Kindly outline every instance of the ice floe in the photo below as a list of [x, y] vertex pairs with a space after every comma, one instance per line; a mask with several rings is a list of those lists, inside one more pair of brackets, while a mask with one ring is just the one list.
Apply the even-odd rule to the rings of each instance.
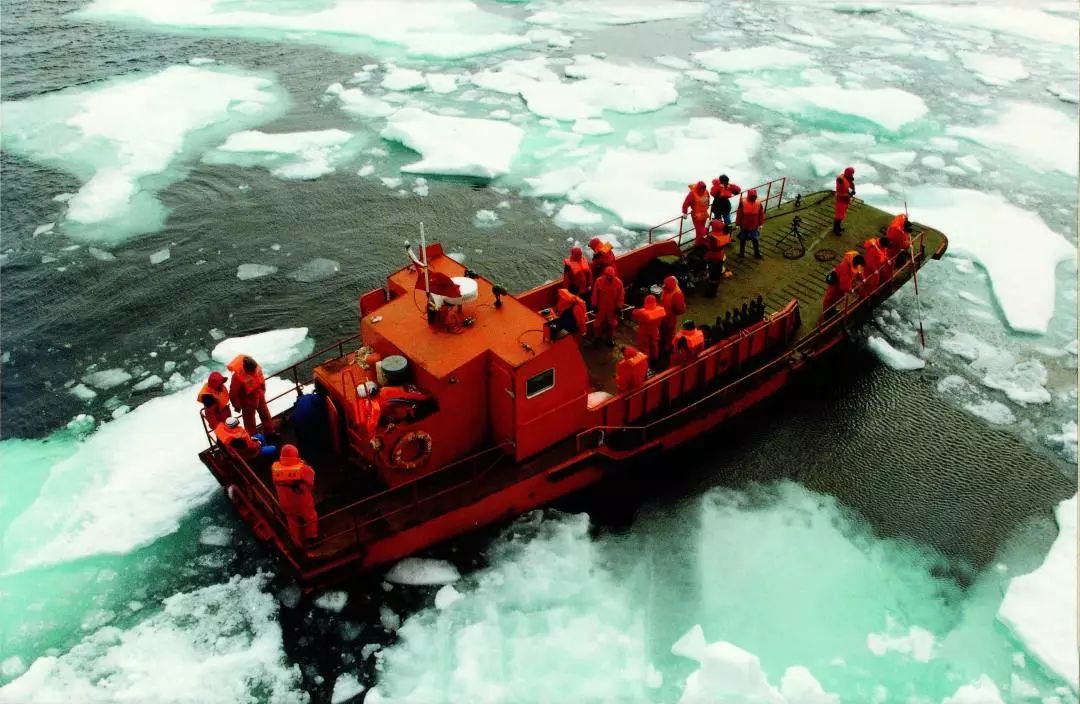
[[1077, 500], [1075, 496], [1057, 506], [1056, 515], [1059, 532], [1041, 566], [1030, 573], [1013, 578], [1009, 583], [997, 618], [1006, 625], [1044, 665], [1051, 669], [1076, 691], [1080, 685], [1078, 675], [1076, 622], [1077, 564]]
[[338, 590], [322, 592], [314, 601], [315, 606], [334, 613], [339, 613], [344, 608], [348, 601], [349, 596], [347, 592]]
[[[144, 181], [154, 176], [154, 188], [181, 175], [177, 168], [188, 161], [187, 155], [199, 144], [208, 144], [227, 133], [261, 124], [279, 115], [287, 101], [274, 82], [264, 76], [182, 65], [155, 73], [122, 78], [19, 101], [4, 101], [4, 148], [31, 160], [69, 172], [85, 182], [68, 202], [67, 221], [84, 227], [73, 232], [89, 238], [107, 240], [158, 229], [164, 220], [165, 210]], [[168, 115], [168, 120], [147, 120], [146, 115]]]
[[906, 632], [898, 626], [893, 618], [887, 616], [885, 632], [870, 633], [867, 637], [867, 648], [877, 656], [884, 656], [890, 652], [895, 652], [909, 657], [918, 662], [927, 662], [933, 658], [936, 639], [932, 632], [918, 626], [910, 626]]
[[[978, 261], [989, 275], [995, 297], [1010, 327], [1016, 331], [1039, 333], [1045, 332], [1055, 306], [1055, 270], [1059, 263], [1075, 257], [1075, 247], [1063, 237], [1049, 228], [1038, 214], [1010, 203], [999, 196], [963, 189], [919, 187], [908, 192], [907, 199], [913, 221], [925, 223], [949, 234], [949, 254], [972, 258]], [[1015, 256], [1013, 248], [1018, 237], [1022, 237], [1025, 244], [1024, 257]], [[897, 203], [895, 212], [902, 212], [903, 205]]]
[[452, 583], [460, 579], [460, 574], [454, 565], [444, 560], [411, 557], [398, 561], [386, 574], [387, 581], [398, 584], [415, 585], [439, 585]]
[[894, 370], [903, 371], [919, 370], [925, 367], [926, 361], [903, 350], [898, 350], [882, 337], [872, 335], [867, 338], [867, 346], [881, 361]]
[[740, 96], [744, 101], [779, 112], [802, 115], [817, 112], [824, 115], [839, 115], [858, 118], [875, 124], [889, 131], [896, 131], [921, 118], [929, 111], [921, 97], [897, 88], [857, 89], [826, 85], [790, 87], [755, 87], [744, 91]]
[[395, 91], [406, 91], [424, 88], [427, 84], [423, 73], [414, 69], [404, 68], [393, 66], [389, 66], [381, 83], [382, 87], [388, 90]]
[[227, 364], [240, 353], [253, 357], [261, 366], [266, 374], [271, 374], [308, 355], [314, 348], [314, 341], [308, 337], [308, 329], [305, 327], [275, 330], [239, 337], [230, 337], [218, 343], [209, 355], [216, 361], [223, 365]]
[[957, 6], [941, 4], [909, 4], [899, 6], [900, 11], [935, 24], [953, 25], [961, 28], [972, 27], [1025, 38], [1063, 44], [1076, 44], [1079, 29], [1076, 20], [1061, 18], [1049, 19], [1040, 10], [998, 3]]
[[342, 673], [335, 681], [333, 686], [330, 700], [331, 704], [343, 704], [353, 699], [363, 692], [365, 688], [354, 674], [350, 673]]
[[1048, 374], [1044, 365], [1039, 360], [1028, 360], [1017, 363], [1006, 369], [990, 369], [982, 379], [982, 384], [990, 388], [1002, 391], [1012, 401], [1021, 405], [1050, 403], [1051, 396], [1045, 385], [1048, 380]]
[[272, 175], [285, 179], [308, 180], [333, 172], [339, 164], [355, 155], [359, 146], [354, 140], [353, 135], [340, 129], [328, 129], [319, 131], [284, 133], [267, 133], [259, 131], [244, 131], [230, 135], [226, 141], [204, 157], [204, 161], [215, 164], [232, 164], [241, 166], [266, 168]]
[[223, 704], [264, 699], [282, 704], [305, 704], [309, 696], [302, 691], [299, 666], [287, 665], [275, 599], [263, 592], [266, 576], [236, 577], [225, 583], [173, 595], [165, 600], [161, 610], [126, 630], [111, 625], [98, 629], [64, 654], [41, 656], [18, 678], [0, 690], [2, 704], [54, 704], [58, 702], [109, 704], [122, 701], [133, 702]]
[[384, 117], [394, 112], [396, 108], [384, 100], [369, 96], [360, 88], [346, 88], [339, 82], [330, 85], [326, 91], [327, 95], [337, 98], [340, 102], [343, 110], [348, 113], [360, 117]]
[[577, 229], [594, 227], [601, 224], [603, 220], [602, 216], [582, 206], [575, 204], [566, 204], [555, 215], [553, 219], [556, 225], [564, 229]]
[[983, 399], [969, 403], [963, 405], [964, 409], [976, 416], [981, 418], [995, 425], [1010, 425], [1016, 422], [1016, 417], [1010, 408], [1001, 402], [990, 400]]
[[1000, 691], [992, 679], [985, 675], [981, 675], [978, 680], [961, 686], [951, 695], [944, 698], [941, 704], [1004, 704]]
[[107, 390], [125, 383], [131, 379], [132, 375], [123, 369], [116, 368], [91, 372], [82, 378], [82, 382], [101, 390]]
[[706, 10], [706, 3], [688, 0], [668, 0], [663, 3], [629, 2], [622, 0], [593, 0], [586, 5], [574, 0], [546, 0], [529, 5], [536, 11], [527, 19], [530, 23], [560, 27], [566, 29], [586, 29], [598, 26], [633, 24], [691, 17], [701, 14]]
[[390, 116], [381, 134], [384, 138], [396, 141], [421, 154], [422, 160], [404, 166], [401, 170], [412, 173], [458, 175], [492, 178], [508, 172], [522, 140], [523, 131], [520, 127], [496, 120], [442, 116], [414, 108], [404, 108]]
[[979, 80], [989, 85], [996, 86], [1003, 86], [1026, 78], [1030, 75], [1020, 60], [1010, 56], [1000, 56], [976, 52], [962, 51], [957, 54], [964, 68], [974, 73]]
[[1024, 102], [1008, 102], [995, 109], [995, 113], [999, 116], [996, 123], [979, 126], [952, 126], [947, 129], [949, 134], [973, 141], [992, 149], [1004, 151], [1034, 169], [1042, 171], [1055, 170], [1073, 176], [1077, 175], [1078, 128], [1076, 119], [1058, 110]]
[[276, 266], [253, 263], [246, 263], [237, 266], [237, 279], [244, 281], [259, 278], [276, 273], [278, 269]]
[[307, 42], [357, 52], [404, 50], [408, 55], [444, 58], [455, 58], [489, 53], [527, 44], [528, 38], [513, 32], [513, 23], [493, 13], [485, 11], [469, 0], [411, 0], [407, 12], [394, 0], [329, 0], [311, 3], [305, 13], [302, 5], [280, 7], [257, 0], [201, 0], [191, 3], [160, 3], [153, 0], [95, 0], [76, 13], [81, 17], [150, 25], [179, 30], [203, 29], [247, 35], [261, 35], [268, 39]]
[[288, 276], [294, 280], [304, 283], [313, 283], [324, 280], [333, 276], [341, 270], [340, 263], [336, 261], [325, 258], [315, 258], [305, 263], [295, 270], [290, 272]]
[[752, 71], [788, 69], [812, 64], [814, 59], [805, 53], [773, 46], [756, 46], [758, 47], [731, 49], [720, 48], [694, 53], [693, 57], [698, 63], [711, 70], [721, 73], [741, 73]]

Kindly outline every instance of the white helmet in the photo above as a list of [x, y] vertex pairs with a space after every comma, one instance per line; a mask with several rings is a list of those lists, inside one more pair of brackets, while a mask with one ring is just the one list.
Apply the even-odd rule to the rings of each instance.
[[230, 417], [225, 420], [225, 425], [229, 428], [235, 428], [239, 426], [239, 419], [235, 417]]
[[368, 380], [357, 386], [356, 388], [357, 398], [364, 399], [373, 396], [377, 393], [379, 388], [377, 384], [373, 381]]

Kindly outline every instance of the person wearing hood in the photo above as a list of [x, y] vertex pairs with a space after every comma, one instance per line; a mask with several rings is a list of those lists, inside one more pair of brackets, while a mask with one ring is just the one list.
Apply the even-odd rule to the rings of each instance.
[[600, 277], [608, 266], [615, 266], [615, 256], [613, 250], [613, 246], [597, 237], [593, 237], [588, 244], [589, 249], [593, 252], [591, 267], [591, 271], [594, 281]]
[[634, 310], [632, 314], [633, 319], [637, 325], [637, 347], [646, 354], [652, 363], [658, 361], [660, 356], [660, 327], [665, 316], [665, 309], [658, 305], [655, 296], [650, 294], [645, 297], [642, 307]]
[[739, 238], [740, 242], [739, 251], [740, 258], [745, 255], [746, 241], [752, 241], [755, 259], [762, 259], [759, 243], [761, 229], [765, 220], [765, 213], [763, 205], [758, 199], [757, 189], [750, 189], [740, 202], [735, 222], [740, 226]]
[[709, 215], [710, 199], [708, 190], [704, 180], [688, 186], [689, 192], [683, 201], [682, 208], [683, 215], [690, 214], [695, 230], [695, 246], [703, 246], [707, 232], [706, 225]]
[[889, 259], [895, 261], [896, 267], [902, 267], [909, 257], [912, 244], [910, 236], [913, 228], [906, 214], [902, 213], [895, 216], [886, 230], [886, 237], [889, 242], [886, 251]]
[[230, 401], [229, 393], [226, 387], [226, 378], [220, 372], [212, 371], [209, 375], [207, 380], [199, 392], [197, 399], [201, 402], [208, 429], [214, 429], [230, 417], [229, 401]]
[[618, 322], [618, 315], [625, 302], [625, 291], [623, 282], [616, 274], [615, 266], [608, 266], [603, 271], [602, 275], [597, 278], [593, 286], [591, 302], [595, 311], [594, 330], [598, 339], [603, 339], [609, 346], [614, 347], [615, 343], [614, 338]]
[[662, 348], [666, 351], [670, 351], [677, 328], [679, 317], [687, 312], [687, 307], [684, 294], [679, 285], [676, 277], [669, 275], [663, 281], [663, 287], [661, 299], [661, 305], [666, 312], [660, 330]]
[[674, 341], [674, 349], [672, 360], [672, 365], [685, 365], [697, 358], [704, 349], [706, 343], [704, 331], [697, 327], [692, 320], [686, 320]]
[[712, 204], [712, 216], [714, 220], [721, 219], [725, 228], [731, 230], [731, 198], [741, 193], [741, 187], [731, 182], [726, 174], [712, 180], [712, 188], [710, 192], [713, 199]]
[[825, 317], [829, 317], [837, 312], [835, 306], [844, 300], [846, 295], [851, 292], [863, 282], [865, 262], [864, 256], [856, 251], [852, 250], [845, 253], [840, 262], [826, 277], [827, 288], [823, 300], [823, 313]]
[[571, 248], [569, 257], [564, 260], [563, 282], [564, 286], [569, 292], [578, 296], [587, 296], [592, 285], [593, 277], [591, 268], [584, 258], [580, 246]]
[[291, 444], [287, 444], [282, 447], [279, 460], [272, 465], [271, 474], [279, 505], [285, 515], [289, 534], [294, 544], [303, 547], [318, 537], [318, 519], [313, 491], [315, 479], [315, 473], [312, 467], [300, 458], [297, 448]]
[[255, 417], [257, 411], [266, 432], [274, 433], [273, 419], [267, 406], [265, 374], [254, 358], [242, 354], [236, 356], [226, 367], [232, 374], [229, 391], [234, 408], [241, 414], [244, 426], [248, 433], [254, 434], [257, 428]]
[[851, 202], [856, 193], [854, 179], [855, 169], [849, 165], [836, 179], [835, 186], [835, 199], [833, 233], [839, 237], [842, 233], [843, 229], [842, 225]]
[[616, 364], [616, 388], [618, 393], [622, 393], [636, 389], [643, 385], [647, 377], [648, 371], [648, 356], [631, 346], [623, 346], [622, 351], [622, 359]]
[[871, 294], [882, 284], [887, 282], [892, 278], [893, 270], [888, 254], [890, 239], [886, 236], [875, 238], [870, 238], [863, 243], [866, 275], [864, 285], [860, 292], [865, 297]]
[[549, 323], [553, 340], [561, 331], [581, 337], [585, 333], [587, 325], [587, 312], [584, 300], [566, 288], [559, 288], [557, 292], [557, 301], [555, 309], [555, 319]]

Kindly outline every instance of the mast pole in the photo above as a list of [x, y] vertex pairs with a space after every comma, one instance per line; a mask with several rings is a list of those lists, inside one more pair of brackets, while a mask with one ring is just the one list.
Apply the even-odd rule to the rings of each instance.
[[428, 256], [426, 250], [426, 241], [423, 221], [419, 222], [420, 228], [420, 236], [425, 282], [425, 287], [429, 300], [431, 295], [430, 288], [430, 281], [428, 263]]
[[[924, 353], [926, 347], [925, 336], [922, 318], [921, 303], [917, 276], [918, 266], [915, 260], [913, 244], [909, 237], [909, 256], [912, 268], [912, 275], [916, 300], [920, 342]], [[905, 220], [910, 224], [910, 218], [906, 198], [904, 202], [905, 210]]]

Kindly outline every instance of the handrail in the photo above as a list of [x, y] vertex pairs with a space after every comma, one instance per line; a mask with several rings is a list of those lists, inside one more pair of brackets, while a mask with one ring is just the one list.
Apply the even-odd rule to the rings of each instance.
[[[669, 422], [719, 395], [729, 392], [739, 385], [767, 371], [788, 363], [793, 354], [802, 352], [805, 348], [811, 346], [825, 332], [851, 318], [850, 314], [887, 287], [891, 287], [906, 268], [917, 266], [916, 259], [909, 257], [908, 262], [893, 271], [893, 276], [886, 281], [880, 283], [867, 295], [854, 295], [855, 303], [851, 304], [849, 300], [855, 292], [846, 294], [844, 301], [846, 305], [843, 315], [829, 318], [822, 317], [814, 328], [786, 353], [691, 403], [673, 410], [669, 413], [644, 425], [628, 426], [595, 426], [577, 434], [576, 439], [579, 448], [583, 438], [599, 432], [608, 433], [613, 431], [641, 433], [640, 445], [649, 441], [649, 431], [661, 423]], [[917, 260], [924, 263], [923, 240], [924, 232], [918, 232], [912, 239], [912, 251], [917, 253]], [[691, 364], [680, 369], [687, 369], [704, 361], [704, 354]], [[609, 403], [617, 400], [628, 402], [631, 396], [613, 397]], [[725, 346], [715, 348], [714, 355], [736, 343], [732, 342]], [[645, 387], [634, 391], [635, 395], [648, 391]], [[893, 264], [900, 257], [899, 253], [889, 260]], [[878, 273], [888, 267], [883, 265], [873, 272]]]
[[[742, 191], [740, 196], [751, 190], [766, 190], [766, 195], [761, 201], [764, 211], [768, 210], [769, 202], [773, 197], [772, 192], [773, 184], [780, 183], [776, 206], [780, 207], [783, 203], [783, 194], [786, 187], [787, 176], [783, 176]], [[649, 245], [654, 242], [654, 232], [671, 224], [678, 220], [680, 224], [678, 233], [669, 239], [677, 239], [677, 243], [681, 246], [683, 235], [688, 231], [684, 229], [686, 214], [681, 214], [676, 217], [649, 228], [647, 232]]]

